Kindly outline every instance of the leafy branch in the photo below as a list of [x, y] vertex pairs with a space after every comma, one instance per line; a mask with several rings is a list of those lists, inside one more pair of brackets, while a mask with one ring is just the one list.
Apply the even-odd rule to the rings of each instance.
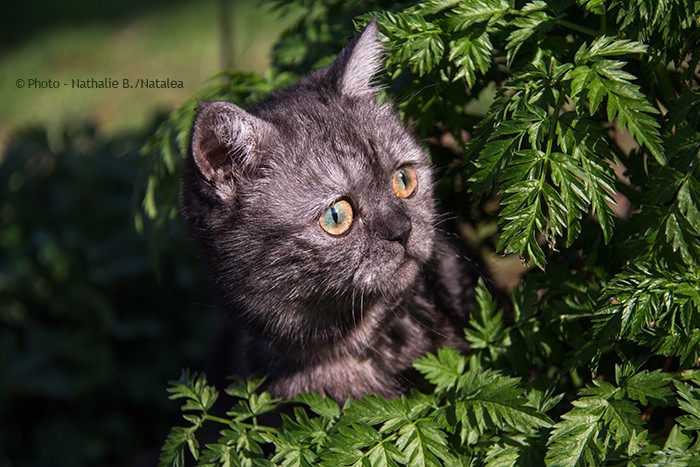
[[[173, 428], [163, 447], [161, 466], [185, 466], [187, 454], [200, 465], [453, 465], [474, 462], [489, 465], [520, 460], [536, 464], [567, 465], [598, 465], [630, 459], [643, 463], [658, 459], [687, 459], [700, 454], [700, 373], [693, 371], [673, 373], [643, 369], [646, 361], [616, 365], [614, 384], [596, 379], [580, 391], [556, 422], [547, 413], [561, 413], [564, 393], [554, 395], [554, 385], [545, 390], [529, 387], [519, 378], [507, 376], [447, 347], [416, 360], [415, 367], [435, 387], [431, 394], [414, 393], [391, 400], [369, 395], [360, 400], [348, 400], [342, 408], [334, 401], [315, 394], [303, 394], [290, 401], [275, 400], [261, 389], [264, 379], [235, 380], [225, 392], [235, 400], [225, 418], [209, 414], [219, 395], [202, 376], [186, 374], [169, 389], [172, 399], [186, 399], [181, 409], [190, 426]], [[674, 407], [683, 412], [662, 447], [652, 438], [649, 426], [641, 411], [653, 405]], [[197, 438], [205, 423], [224, 425], [217, 442], [208, 443], [202, 451]], [[481, 316], [490, 316], [494, 301], [482, 282], [478, 290]], [[282, 427], [265, 426], [257, 419], [260, 415], [282, 411]]]

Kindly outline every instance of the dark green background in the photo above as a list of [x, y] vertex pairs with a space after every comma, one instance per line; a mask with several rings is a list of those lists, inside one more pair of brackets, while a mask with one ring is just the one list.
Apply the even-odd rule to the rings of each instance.
[[[11, 2], [3, 6], [0, 46], [1, 99], [0, 110], [0, 466], [154, 465], [168, 429], [180, 420], [177, 402], [168, 400], [167, 382], [178, 378], [183, 368], [201, 369], [210, 354], [220, 317], [209, 297], [198, 262], [178, 222], [171, 223], [171, 231], [160, 243], [157, 257], [134, 225], [134, 212], [140, 202], [135, 192], [145, 176], [146, 160], [139, 152], [166, 112], [188, 100], [219, 67], [220, 41], [217, 2], [119, 0], [103, 2], [42, 0], [34, 2]], [[258, 10], [254, 1], [232, 2], [232, 58], [238, 68], [258, 70], [266, 65], [269, 47], [280, 27], [269, 12]], [[128, 92], [123, 90], [59, 90], [55, 92], [15, 88], [17, 78], [113, 78], [116, 69], [133, 77], [185, 79], [185, 89], [178, 94], [167, 91]], [[155, 63], [141, 75], [142, 63]], [[129, 43], [138, 56], [124, 49]]]

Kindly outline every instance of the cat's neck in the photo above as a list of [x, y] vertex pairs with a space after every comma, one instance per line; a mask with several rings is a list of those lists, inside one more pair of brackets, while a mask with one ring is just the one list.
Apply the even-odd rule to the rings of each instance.
[[287, 323], [286, 333], [271, 341], [271, 345], [289, 358], [299, 362], [317, 363], [335, 360], [349, 355], [362, 356], [374, 345], [378, 334], [385, 333], [388, 322], [406, 314], [406, 310], [411, 306], [411, 297], [391, 298], [367, 295], [346, 297], [339, 295], [331, 299], [306, 301], [299, 303], [287, 303], [285, 312], [290, 316], [298, 317], [295, 323]]
[[277, 396], [289, 397], [300, 392], [315, 390], [340, 400], [368, 393], [375, 393], [390, 397], [398, 396], [408, 387], [419, 383], [410, 363], [417, 357], [445, 345], [460, 346], [463, 342], [458, 333], [435, 308], [432, 303], [411, 295], [399, 300], [390, 300], [383, 298], [364, 304], [361, 316], [358, 311], [355, 323], [345, 333], [334, 338], [315, 342], [307, 342], [303, 345], [278, 347], [268, 342], [264, 345], [269, 351], [267, 372], [271, 377], [269, 389]]

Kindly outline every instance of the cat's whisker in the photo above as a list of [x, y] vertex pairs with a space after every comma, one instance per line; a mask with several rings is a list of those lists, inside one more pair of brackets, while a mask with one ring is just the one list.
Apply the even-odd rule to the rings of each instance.
[[399, 373], [397, 376], [403, 383], [404, 386], [408, 388], [412, 388], [414, 389], [418, 387], [416, 383], [416, 382], [405, 376], [404, 375]]
[[400, 308], [404, 313], [410, 319], [417, 324], [430, 332], [446, 340], [450, 337], [440, 332], [436, 329], [429, 326], [419, 320], [411, 313], [405, 311], [402, 304]]
[[352, 315], [353, 327], [356, 327], [355, 308], [355, 290], [353, 289], [351, 293], [351, 313]]
[[433, 224], [436, 227], [445, 222], [458, 220], [458, 216], [455, 215], [451, 213], [442, 213], [444, 214], [439, 214], [436, 218]]
[[364, 322], [364, 291], [361, 291], [360, 294], [360, 318], [361, 322]]

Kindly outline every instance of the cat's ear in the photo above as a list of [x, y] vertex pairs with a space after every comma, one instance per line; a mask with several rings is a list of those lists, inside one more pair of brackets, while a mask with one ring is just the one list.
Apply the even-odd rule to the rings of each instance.
[[271, 125], [231, 103], [220, 101], [200, 103], [194, 123], [191, 142], [192, 157], [200, 173], [205, 180], [216, 187], [217, 191], [221, 194], [228, 192], [233, 195], [233, 183], [236, 178], [250, 169], [256, 157], [256, 149], [272, 130]]
[[336, 68], [339, 75], [338, 82], [339, 89], [342, 94], [353, 97], [371, 95], [375, 94], [378, 88], [373, 85], [373, 78], [382, 69], [384, 49], [378, 37], [378, 30], [377, 21], [374, 17], [368, 24], [341, 52], [331, 67]]

